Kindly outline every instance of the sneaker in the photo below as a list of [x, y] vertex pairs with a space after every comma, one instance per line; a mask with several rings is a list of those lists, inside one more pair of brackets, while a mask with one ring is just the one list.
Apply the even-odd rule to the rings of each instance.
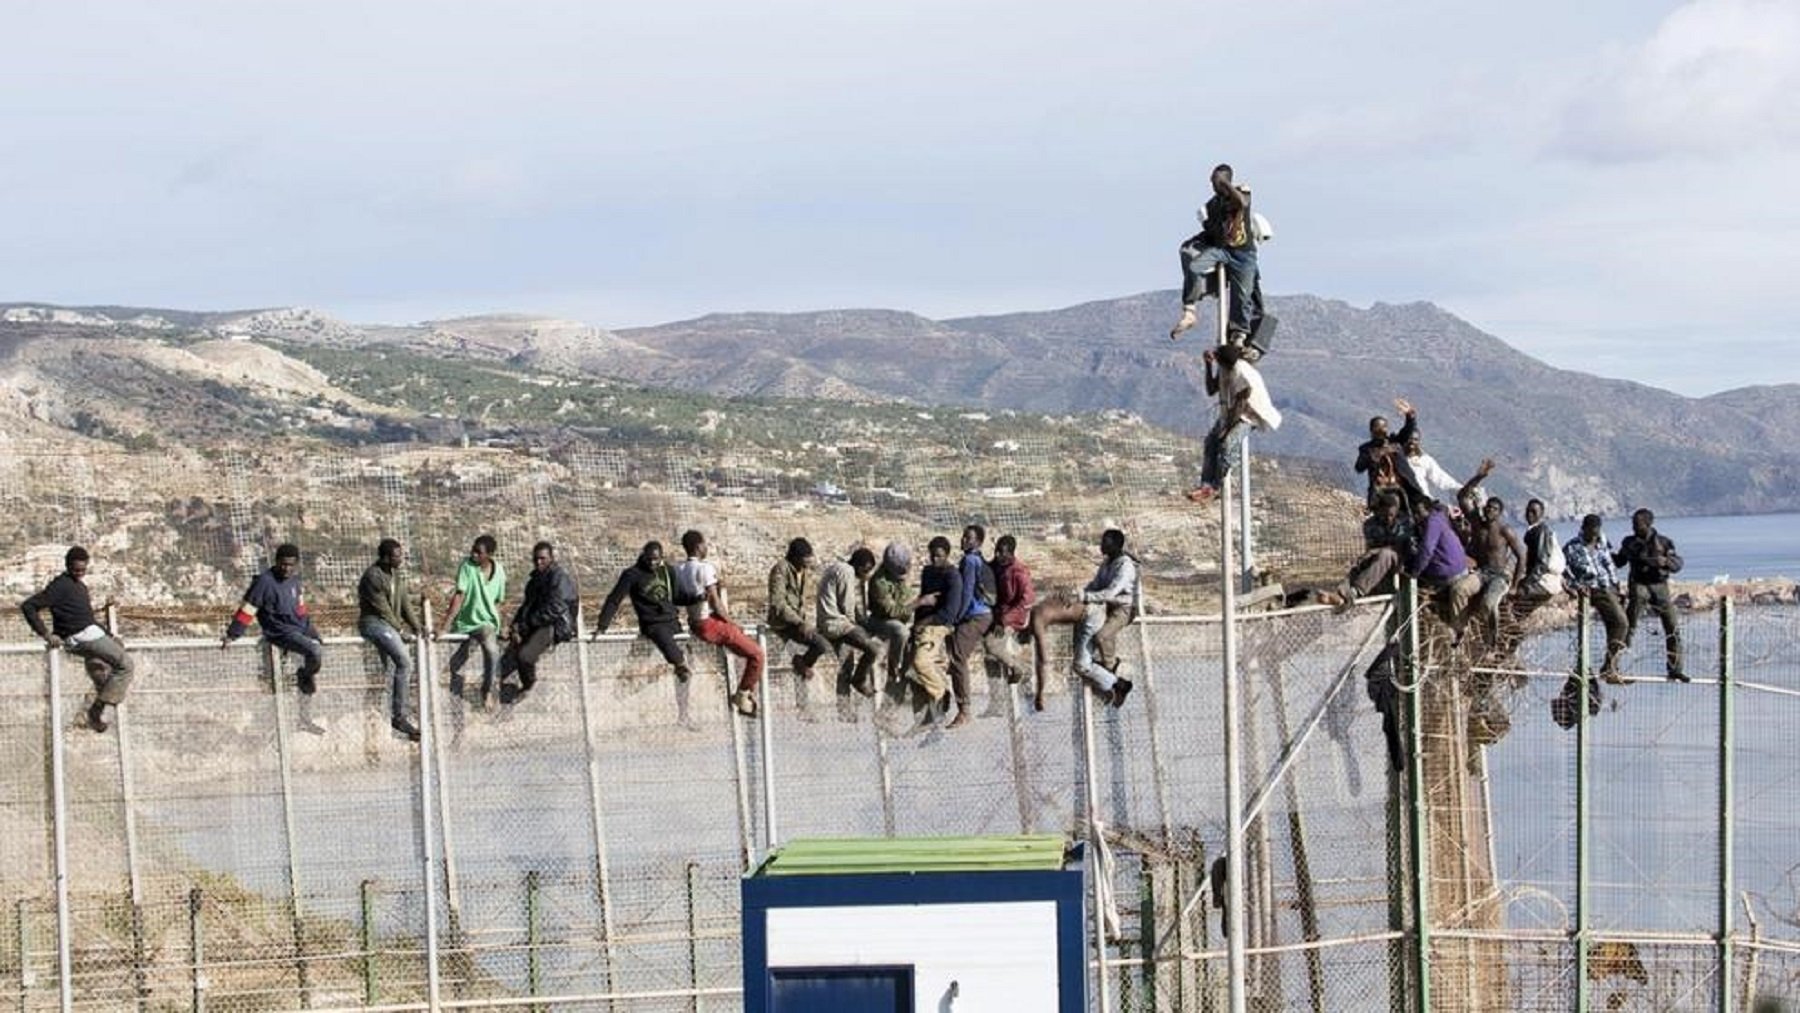
[[793, 673], [798, 679], [809, 680], [813, 677], [813, 668], [809, 665], [803, 665], [800, 660], [800, 656], [796, 655], [791, 662], [791, 666]]
[[412, 742], [420, 742], [421, 733], [414, 723], [404, 716], [393, 716], [390, 722], [391, 728], [397, 733]]
[[1180, 335], [1196, 326], [1198, 321], [1197, 310], [1195, 306], [1189, 305], [1183, 305], [1181, 316], [1177, 323], [1170, 331], [1171, 340], [1177, 339]]
[[753, 693], [747, 690], [739, 690], [732, 695], [730, 702], [738, 714], [747, 717], [756, 717], [758, 709], [756, 699]]
[[1666, 677], [1671, 681], [1685, 683], [1691, 683], [1691, 678], [1683, 672], [1679, 671], [1670, 671]]
[[688, 682], [691, 677], [691, 670], [687, 664], [677, 664], [674, 668], [674, 674], [677, 681], [684, 683]]
[[1262, 350], [1253, 345], [1246, 344], [1243, 348], [1241, 355], [1241, 361], [1252, 364], [1259, 362], [1263, 354]]
[[313, 674], [302, 673], [297, 676], [297, 686], [300, 693], [304, 695], [313, 695], [316, 691], [316, 678]]
[[1185, 493], [1187, 499], [1194, 503], [1204, 505], [1210, 503], [1217, 493], [1214, 486], [1203, 484]]
[[109, 724], [105, 715], [106, 704], [101, 701], [97, 701], [88, 708], [86, 715], [87, 725], [93, 732], [102, 733], [108, 730]]
[[1134, 684], [1131, 680], [1124, 678], [1117, 678], [1110, 694], [1110, 702], [1115, 708], [1122, 707]]

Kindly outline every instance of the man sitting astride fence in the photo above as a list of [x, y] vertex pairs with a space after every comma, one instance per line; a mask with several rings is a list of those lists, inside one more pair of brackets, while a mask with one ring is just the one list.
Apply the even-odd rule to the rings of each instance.
[[507, 637], [509, 646], [502, 660], [502, 680], [517, 672], [517, 685], [503, 680], [500, 689], [500, 703], [513, 704], [532, 690], [537, 680], [537, 664], [557, 645], [577, 638], [578, 593], [575, 579], [556, 561], [554, 546], [546, 540], [533, 546], [533, 571], [524, 588], [523, 599], [512, 620]]
[[1600, 675], [1606, 682], [1618, 684], [1624, 681], [1618, 670], [1618, 659], [1627, 644], [1629, 621], [1617, 592], [1618, 583], [1612, 559], [1614, 548], [1602, 531], [1603, 520], [1599, 514], [1588, 514], [1583, 519], [1579, 536], [1569, 541], [1563, 548], [1566, 564], [1566, 583], [1578, 599], [1586, 599], [1600, 617], [1605, 630], [1606, 644]]
[[310, 698], [316, 691], [316, 677], [322, 666], [323, 643], [307, 612], [300, 574], [300, 550], [296, 545], [284, 543], [277, 548], [272, 565], [252, 580], [219, 645], [223, 650], [243, 635], [253, 621], [260, 626], [264, 640], [279, 649], [299, 654], [303, 660], [296, 674], [296, 685], [302, 697], [298, 726], [305, 731], [321, 735], [324, 729], [311, 720]]
[[1403, 508], [1400, 494], [1391, 490], [1383, 490], [1376, 498], [1374, 512], [1363, 524], [1366, 552], [1349, 570], [1344, 581], [1333, 590], [1321, 590], [1314, 593], [1315, 600], [1344, 609], [1354, 605], [1358, 598], [1380, 591], [1391, 591], [1394, 579], [1414, 553], [1415, 537], [1411, 519]]
[[376, 648], [390, 685], [390, 724], [394, 730], [411, 741], [418, 742], [421, 734], [410, 714], [408, 699], [413, 668], [409, 651], [400, 629], [404, 625], [415, 638], [422, 634], [422, 626], [403, 572], [404, 552], [400, 541], [386, 537], [378, 544], [377, 561], [364, 572], [358, 584], [358, 631], [360, 636]]
[[1648, 509], [1638, 509], [1632, 516], [1633, 534], [1625, 538], [1614, 558], [1615, 565], [1629, 566], [1628, 642], [1635, 633], [1642, 612], [1646, 606], [1658, 614], [1665, 634], [1665, 651], [1668, 679], [1681, 682], [1691, 681], [1683, 670], [1683, 645], [1667, 579], [1682, 569], [1683, 562], [1672, 541], [1654, 530], [1654, 513]]
[[1469, 568], [1467, 556], [1442, 504], [1434, 500], [1423, 500], [1413, 506], [1414, 526], [1418, 533], [1418, 547], [1406, 570], [1422, 588], [1440, 593], [1440, 606], [1453, 635], [1453, 643], [1460, 643], [1470, 603], [1480, 587], [1480, 580]]
[[847, 721], [858, 720], [852, 690], [867, 697], [875, 694], [874, 670], [884, 655], [884, 643], [866, 629], [867, 611], [863, 586], [878, 567], [873, 550], [859, 546], [844, 560], [834, 561], [825, 567], [820, 579], [816, 603], [816, 627], [840, 660], [836, 688], [839, 719]]
[[[133, 665], [122, 644], [96, 623], [85, 578], [91, 563], [88, 551], [82, 546], [71, 546], [65, 554], [65, 571], [49, 582], [41, 592], [26, 599], [20, 607], [27, 625], [53, 650], [60, 648], [82, 658], [96, 694], [86, 713], [88, 728], [101, 733], [108, 729], [105, 707], [121, 703], [132, 679]], [[46, 628], [40, 613], [47, 608], [51, 613], [51, 628]]]
[[633, 565], [623, 570], [603, 604], [594, 632], [596, 640], [609, 630], [624, 600], [629, 597], [641, 634], [654, 645], [679, 681], [685, 682], [692, 676], [684, 648], [677, 640], [680, 630], [672, 570], [665, 562], [661, 542], [652, 540], [644, 545]]

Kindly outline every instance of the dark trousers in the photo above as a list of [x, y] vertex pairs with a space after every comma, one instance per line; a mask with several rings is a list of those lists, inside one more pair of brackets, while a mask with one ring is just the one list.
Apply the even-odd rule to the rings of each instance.
[[1244, 438], [1248, 436], [1249, 429], [1242, 420], [1221, 416], [1213, 425], [1204, 441], [1201, 484], [1216, 489], [1221, 486], [1241, 448]]
[[1618, 655], [1622, 652], [1629, 638], [1630, 621], [1615, 591], [1610, 586], [1587, 591], [1587, 598], [1594, 611], [1598, 614], [1605, 629], [1606, 643], [1602, 674], [1616, 673]]
[[1655, 612], [1660, 619], [1665, 635], [1665, 649], [1667, 672], [1672, 675], [1683, 674], [1683, 649], [1677, 618], [1667, 582], [1651, 584], [1629, 584], [1630, 598], [1627, 613], [1627, 641], [1634, 635], [1643, 610], [1647, 607]]
[[673, 621], [640, 627], [640, 633], [654, 644], [666, 662], [673, 666], [681, 667], [686, 665], [686, 656], [682, 645], [675, 640], [679, 633], [679, 625]]
[[555, 647], [555, 627], [543, 626], [527, 632], [518, 643], [509, 646], [502, 660], [501, 677], [516, 671], [519, 677], [520, 693], [526, 692], [533, 688], [537, 679], [536, 668], [541, 659]]
[[769, 630], [790, 642], [805, 648], [804, 652], [793, 658], [792, 665], [796, 673], [810, 677], [811, 669], [821, 657], [833, 651], [831, 645], [822, 634], [815, 629], [810, 638], [804, 637], [802, 627], [786, 625], [778, 626], [770, 625]]
[[983, 639], [993, 623], [993, 614], [989, 612], [966, 619], [956, 625], [949, 643], [949, 670], [953, 694], [959, 706], [966, 706], [970, 695], [969, 661], [981, 653]]
[[1348, 572], [1346, 579], [1339, 587], [1339, 593], [1347, 599], [1352, 600], [1371, 594], [1391, 580], [1401, 569], [1401, 560], [1397, 550], [1384, 546], [1367, 551]]
[[271, 645], [284, 652], [291, 652], [301, 656], [302, 662], [296, 673], [296, 681], [299, 691], [303, 694], [310, 695], [316, 691], [316, 676], [322, 665], [322, 655], [323, 645], [303, 636], [296, 635], [290, 637], [266, 638]]
[[836, 691], [839, 697], [849, 696], [856, 684], [872, 677], [874, 666], [885, 650], [885, 643], [860, 626], [850, 628], [836, 638], [826, 638], [832, 645], [839, 661]]

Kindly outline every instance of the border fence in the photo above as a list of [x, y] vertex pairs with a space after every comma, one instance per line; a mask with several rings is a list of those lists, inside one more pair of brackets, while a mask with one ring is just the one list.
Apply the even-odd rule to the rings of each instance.
[[[1125, 708], [1107, 708], [1058, 675], [1043, 713], [998, 678], [975, 701], [985, 718], [952, 733], [882, 734], [883, 695], [840, 710], [828, 677], [800, 683], [778, 662], [758, 720], [731, 718], [723, 659], [696, 643], [693, 679], [680, 684], [646, 643], [618, 635], [559, 647], [528, 700], [489, 712], [448, 691], [447, 643], [416, 643], [424, 741], [412, 745], [388, 730], [376, 656], [353, 638], [332, 638], [304, 732], [288, 662], [261, 644], [127, 637], [142, 674], [108, 735], [74, 727], [88, 686], [77, 664], [35, 646], [0, 646], [0, 1005], [21, 1010], [489, 1009], [726, 1010], [739, 1008], [737, 879], [772, 845], [793, 836], [1065, 832], [1098, 842], [1096, 1000], [1115, 1010], [1224, 1010], [1225, 946], [1213, 872], [1225, 837], [1219, 621], [1148, 616], [1121, 639], [1140, 686]], [[1770, 1010], [1800, 999], [1800, 760], [1787, 731], [1800, 707], [1792, 609], [1688, 614], [1689, 686], [1662, 680], [1658, 642], [1627, 653], [1628, 685], [1604, 685], [1599, 712], [1565, 730], [1552, 717], [1588, 654], [1569, 628], [1529, 637], [1513, 655], [1473, 664], [1397, 598], [1342, 612], [1302, 607], [1239, 621], [1243, 768], [1247, 800], [1245, 937], [1253, 1010]], [[1408, 646], [1392, 708], [1411, 763], [1392, 768], [1364, 671], [1390, 637]]]

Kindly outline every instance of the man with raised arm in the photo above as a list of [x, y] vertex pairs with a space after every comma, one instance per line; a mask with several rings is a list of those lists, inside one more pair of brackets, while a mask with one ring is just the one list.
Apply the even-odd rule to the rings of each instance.
[[[89, 728], [97, 732], [107, 731], [106, 708], [121, 703], [132, 679], [133, 664], [121, 643], [96, 622], [86, 579], [91, 561], [88, 551], [82, 546], [71, 546], [65, 554], [65, 570], [37, 594], [26, 599], [19, 607], [27, 624], [51, 650], [61, 649], [82, 658], [96, 695], [86, 714]], [[47, 629], [40, 614], [47, 609], [51, 614], [51, 624]]]
[[644, 545], [633, 565], [624, 569], [603, 604], [594, 632], [595, 639], [608, 632], [625, 599], [629, 597], [641, 635], [652, 643], [671, 667], [677, 679], [685, 683], [691, 674], [684, 649], [676, 639], [680, 632], [673, 572], [665, 563], [662, 543], [653, 540]]
[[1399, 433], [1390, 433], [1388, 420], [1381, 416], [1371, 417], [1368, 426], [1370, 438], [1359, 446], [1355, 466], [1356, 472], [1369, 475], [1366, 502], [1372, 509], [1377, 492], [1387, 489], [1398, 490], [1409, 508], [1431, 498], [1421, 487], [1403, 451], [1416, 433], [1416, 411], [1405, 398], [1395, 398], [1394, 404], [1406, 421]]
[[764, 667], [764, 654], [759, 644], [733, 621], [725, 588], [720, 579], [718, 569], [709, 559], [710, 546], [702, 532], [689, 529], [680, 538], [687, 559], [675, 568], [675, 582], [678, 600], [687, 606], [689, 629], [700, 641], [722, 648], [743, 660], [743, 669], [730, 703], [738, 714], [751, 718], [758, 713], [757, 693]]

